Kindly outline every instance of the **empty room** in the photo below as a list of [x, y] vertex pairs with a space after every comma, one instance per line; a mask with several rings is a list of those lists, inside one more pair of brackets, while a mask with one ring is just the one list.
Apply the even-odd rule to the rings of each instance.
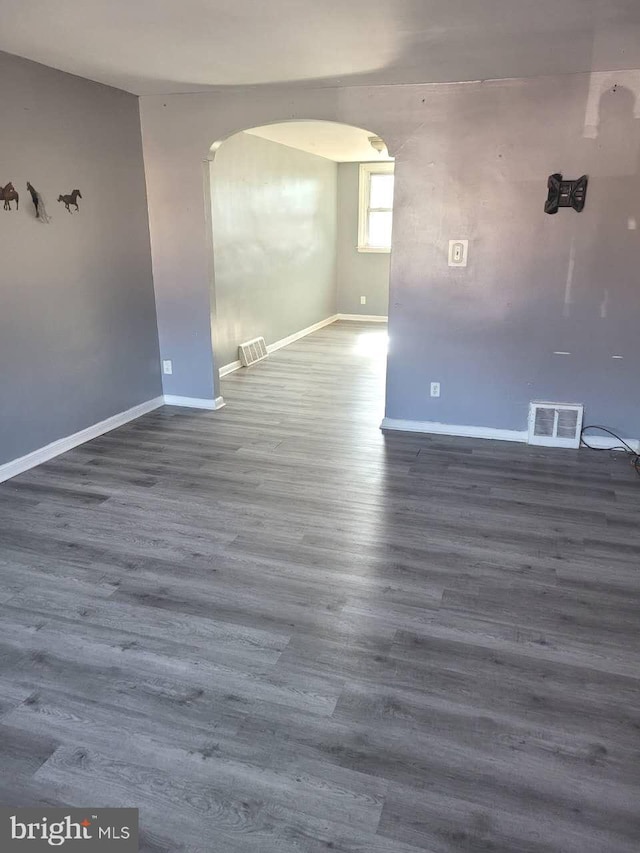
[[179, 853], [639, 853], [640, 838], [640, 417], [635, 381], [640, 357], [640, 7], [635, 0], [303, 2], [0, 0], [0, 799], [1, 851], [66, 848]]

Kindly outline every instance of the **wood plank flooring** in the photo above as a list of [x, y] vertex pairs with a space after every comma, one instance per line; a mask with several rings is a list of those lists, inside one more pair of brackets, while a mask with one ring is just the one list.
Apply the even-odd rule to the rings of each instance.
[[4, 805], [133, 806], [141, 809], [141, 851], [206, 853], [637, 853], [640, 849], [640, 482], [625, 459], [610, 454], [543, 449], [488, 441], [380, 434], [384, 373], [380, 325], [337, 323], [274, 354], [264, 363], [223, 380], [227, 408], [213, 413], [166, 407], [0, 486], [0, 802]]

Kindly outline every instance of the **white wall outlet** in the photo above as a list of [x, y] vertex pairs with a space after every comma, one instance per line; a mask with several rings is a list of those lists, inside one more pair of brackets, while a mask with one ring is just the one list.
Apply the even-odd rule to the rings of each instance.
[[163, 373], [166, 374], [171, 375], [172, 373], [172, 361], [168, 359], [164, 360], [163, 360], [162, 364], [163, 368]]
[[430, 382], [430, 393], [431, 397], [440, 397], [440, 382]]
[[361, 305], [365, 305], [366, 303], [366, 296], [361, 296], [360, 299], [360, 303]]
[[448, 266], [452, 267], [467, 267], [468, 251], [468, 239], [459, 239], [457, 240], [449, 240]]

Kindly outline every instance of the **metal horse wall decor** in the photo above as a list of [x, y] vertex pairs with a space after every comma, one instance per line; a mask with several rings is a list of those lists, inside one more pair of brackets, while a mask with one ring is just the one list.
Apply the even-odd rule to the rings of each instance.
[[82, 198], [82, 194], [78, 189], [74, 189], [69, 195], [60, 195], [56, 201], [64, 203], [67, 211], [71, 213], [70, 205], [74, 205], [78, 212], [79, 208], [77, 201], [78, 198]]
[[10, 182], [5, 186], [0, 188], [0, 199], [4, 201], [4, 210], [6, 211], [11, 210], [11, 202], [16, 201], [16, 210], [19, 210], [19, 195], [15, 189], [13, 184]]

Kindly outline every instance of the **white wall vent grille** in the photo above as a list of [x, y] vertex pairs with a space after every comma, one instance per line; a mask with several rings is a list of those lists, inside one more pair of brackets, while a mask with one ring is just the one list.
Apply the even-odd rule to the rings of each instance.
[[533, 445], [578, 448], [580, 444], [580, 440], [583, 418], [583, 406], [579, 404], [567, 404], [544, 402], [532, 402], [530, 405], [528, 427], [528, 442]]
[[258, 337], [239, 345], [239, 357], [241, 362], [244, 367], [248, 367], [262, 360], [268, 356], [267, 348], [263, 337]]

